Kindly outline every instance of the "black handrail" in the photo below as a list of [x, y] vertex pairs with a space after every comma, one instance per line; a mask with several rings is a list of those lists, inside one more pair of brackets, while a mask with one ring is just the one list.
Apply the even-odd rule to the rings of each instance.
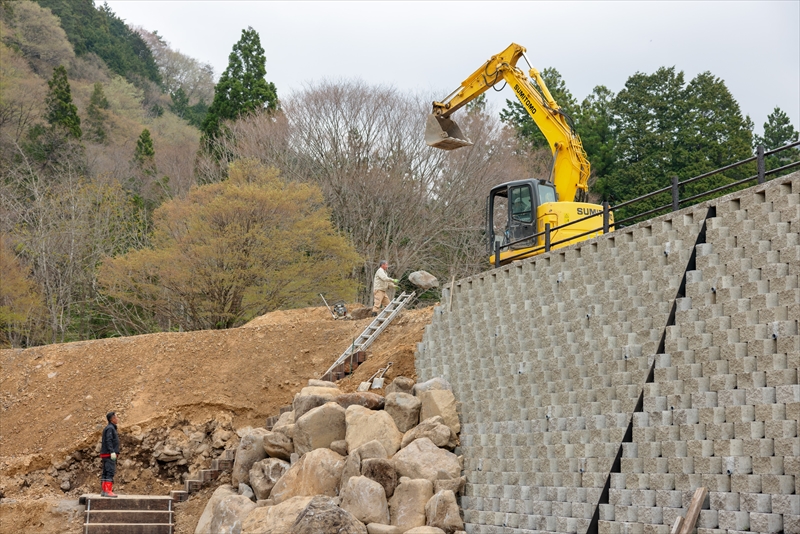
[[[563, 224], [553, 229], [548, 222], [544, 230], [526, 237], [503, 244], [495, 241], [494, 252], [494, 267], [500, 267], [500, 254], [503, 249], [509, 249], [515, 245], [531, 241], [538, 243], [540, 237], [544, 237], [544, 245], [526, 249], [504, 259], [511, 260], [524, 256], [529, 256], [540, 251], [549, 252], [553, 246], [569, 242], [600, 231], [608, 234], [610, 227], [610, 217], [611, 211], [630, 206], [664, 193], [671, 192], [671, 203], [639, 213], [614, 222], [614, 227], [622, 227], [626, 223], [668, 210], [677, 211], [682, 203], [690, 202], [735, 188], [746, 183], [756, 180], [759, 184], [764, 183], [766, 177], [800, 166], [800, 160], [771, 170], [765, 168], [765, 158], [800, 145], [800, 140], [781, 147], [767, 151], [759, 145], [754, 156], [742, 160], [680, 182], [677, 177], [673, 177], [671, 185], [621, 203], [611, 207], [608, 202], [603, 202], [603, 210]], [[757, 174], [737, 181], [684, 198], [680, 198], [681, 187], [755, 161], [757, 165]], [[553, 232], [601, 215], [603, 219], [603, 226], [554, 242], [550, 240]]]

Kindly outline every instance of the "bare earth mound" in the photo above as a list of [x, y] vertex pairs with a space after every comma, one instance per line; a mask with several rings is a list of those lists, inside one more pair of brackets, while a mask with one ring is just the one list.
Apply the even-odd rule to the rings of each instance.
[[[70, 490], [61, 490], [58, 480], [47, 475], [70, 454], [93, 449], [98, 442], [107, 411], [114, 410], [119, 413], [121, 434], [154, 431], [178, 422], [200, 425], [221, 417], [232, 419], [232, 427], [263, 426], [265, 418], [278, 413], [311, 378], [319, 378], [355, 337], [370, 323], [370, 319], [334, 321], [326, 308], [307, 308], [266, 314], [237, 329], [157, 334], [46, 346], [23, 350], [0, 350], [0, 496], [3, 508], [0, 513], [0, 533], [23, 529], [27, 532], [53, 532], [47, 517], [63, 499], [74, 499], [81, 493], [96, 490], [99, 471], [73, 475]], [[434, 309], [407, 310], [386, 329], [368, 351], [367, 362], [339, 384], [343, 391], [355, 391], [359, 384], [389, 362], [394, 363], [386, 375], [389, 379], [401, 375], [416, 379], [413, 354]], [[119, 491], [164, 493], [181, 487], [182, 479], [165, 479], [163, 470], [141, 471], [126, 484], [124, 468], [120, 474]], [[77, 464], [72, 469], [84, 470], [87, 464]], [[48, 505], [35, 504], [37, 498]]]

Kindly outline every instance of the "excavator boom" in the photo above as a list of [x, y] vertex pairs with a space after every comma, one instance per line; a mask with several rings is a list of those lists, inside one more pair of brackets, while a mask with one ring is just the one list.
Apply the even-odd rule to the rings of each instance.
[[462, 82], [460, 87], [441, 102], [434, 102], [432, 112], [427, 118], [425, 138], [429, 145], [440, 149], [451, 150], [473, 144], [450, 117], [456, 111], [498, 83], [506, 82], [547, 139], [555, 158], [551, 180], [556, 188], [560, 201], [572, 201], [579, 191], [587, 191], [590, 167], [579, 137], [575, 133], [566, 114], [562, 112], [536, 69], [530, 68], [531, 79], [515, 65], [519, 59], [525, 57], [525, 47], [512, 43], [506, 50], [492, 57], [471, 75]]

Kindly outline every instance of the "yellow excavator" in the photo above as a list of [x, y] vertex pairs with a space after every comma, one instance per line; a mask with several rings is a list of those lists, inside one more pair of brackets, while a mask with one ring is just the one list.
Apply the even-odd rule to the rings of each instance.
[[[562, 111], [550, 93], [538, 70], [532, 67], [522, 46], [512, 43], [505, 51], [493, 56], [441, 102], [433, 102], [433, 112], [427, 116], [425, 138], [428, 145], [448, 151], [473, 144], [450, 117], [456, 111], [498, 83], [505, 82], [512, 87], [516, 96], [548, 141], [554, 157], [551, 174], [547, 179], [527, 179], [504, 183], [493, 188], [487, 199], [486, 226], [491, 264], [499, 265], [572, 244], [602, 234], [604, 226], [608, 231], [613, 231], [613, 215], [600, 205], [576, 201], [587, 197], [590, 164], [569, 116]], [[530, 68], [530, 79], [516, 64], [520, 58], [524, 58]], [[584, 219], [565, 227], [560, 226], [580, 219]]]

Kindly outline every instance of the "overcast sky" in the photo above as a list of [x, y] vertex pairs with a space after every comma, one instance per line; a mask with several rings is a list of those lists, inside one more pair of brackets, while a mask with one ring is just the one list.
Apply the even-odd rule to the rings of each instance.
[[[772, 1], [677, 1], [489, 2], [477, 1], [357, 2], [108, 0], [111, 9], [129, 24], [158, 31], [174, 48], [214, 67], [217, 78], [226, 67], [231, 49], [248, 25], [258, 32], [267, 57], [267, 79], [276, 84], [280, 98], [314, 81], [358, 78], [370, 84], [393, 86], [401, 90], [443, 97], [491, 56], [515, 42], [527, 48], [527, 55], [535, 68], [556, 67], [579, 102], [599, 84], [617, 93], [630, 75], [639, 72], [652, 73], [661, 66], [674, 66], [685, 73], [687, 81], [706, 70], [723, 79], [744, 113], [750, 115], [760, 133], [768, 115], [777, 105], [787, 113], [796, 129], [800, 129], [800, 0]], [[514, 95], [507, 89], [490, 99], [499, 108]]]

